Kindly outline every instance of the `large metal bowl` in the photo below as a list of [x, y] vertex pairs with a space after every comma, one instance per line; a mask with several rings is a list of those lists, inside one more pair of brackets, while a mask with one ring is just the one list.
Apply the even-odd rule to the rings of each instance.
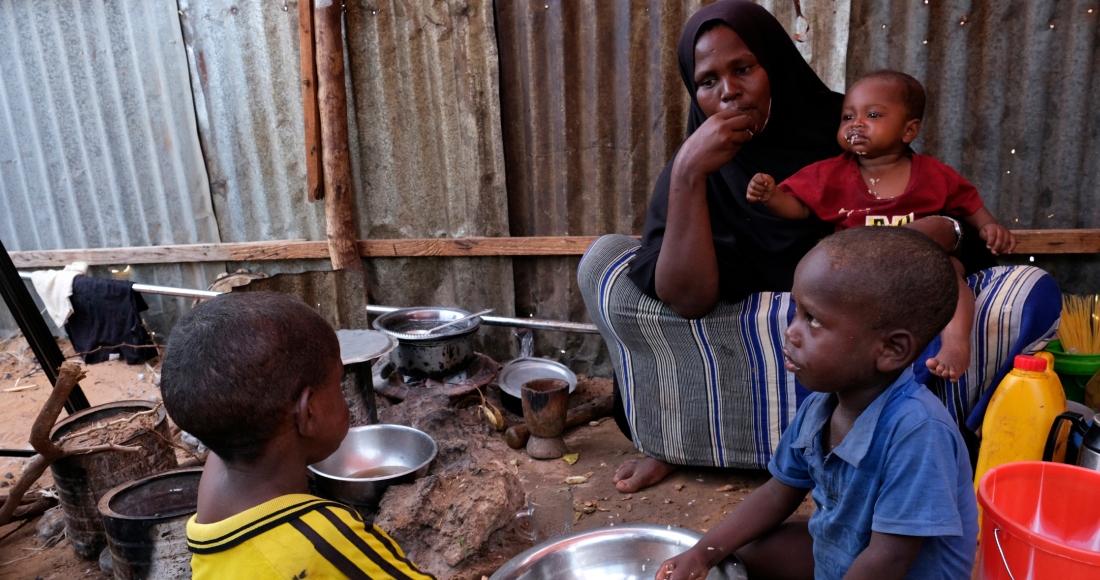
[[[337, 451], [324, 460], [308, 467], [316, 475], [316, 482], [320, 491], [339, 501], [359, 506], [377, 506], [387, 488], [393, 485], [409, 483], [426, 474], [430, 464], [437, 454], [437, 444], [427, 433], [405, 426], [386, 424], [352, 427]], [[373, 477], [351, 477], [366, 470], [374, 470], [388, 467], [394, 467], [391, 473]]]
[[[651, 580], [662, 562], [685, 551], [696, 543], [702, 536], [694, 532], [676, 527], [642, 524], [633, 524], [578, 532], [535, 546], [512, 559], [491, 576], [491, 580]], [[748, 580], [747, 572], [736, 556], [731, 556], [708, 573], [707, 580]]]

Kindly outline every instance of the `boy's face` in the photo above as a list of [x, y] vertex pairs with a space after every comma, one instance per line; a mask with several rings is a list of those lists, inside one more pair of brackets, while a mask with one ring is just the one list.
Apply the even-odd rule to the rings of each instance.
[[907, 107], [901, 100], [897, 83], [882, 79], [872, 78], [859, 81], [848, 91], [843, 104], [841, 124], [837, 136], [838, 142], [844, 150], [858, 155], [873, 158], [883, 155], [901, 153], [919, 136], [920, 120], [911, 118]]
[[343, 366], [339, 358], [333, 358], [333, 365], [328, 377], [315, 389], [315, 396], [318, 407], [318, 415], [321, 429], [318, 438], [317, 453], [319, 457], [310, 461], [314, 463], [323, 460], [336, 451], [346, 435], [350, 424], [349, 409], [342, 390], [341, 381], [343, 374]]
[[799, 264], [795, 273], [792, 297], [796, 303], [796, 313], [785, 333], [784, 353], [786, 370], [794, 373], [802, 385], [815, 392], [843, 392], [871, 384], [875, 381], [877, 336], [866, 319], [862, 317], [858, 300], [843, 290], [843, 284], [853, 273], [833, 268], [833, 262], [824, 251], [816, 247]]

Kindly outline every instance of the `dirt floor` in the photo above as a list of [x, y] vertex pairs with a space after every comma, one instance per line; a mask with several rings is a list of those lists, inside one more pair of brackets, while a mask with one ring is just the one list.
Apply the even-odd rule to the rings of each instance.
[[[612, 478], [617, 467], [625, 460], [641, 456], [609, 418], [573, 429], [566, 434], [566, 444], [579, 458], [573, 466], [562, 460], [533, 460], [524, 453], [499, 446], [500, 460], [515, 468], [526, 493], [543, 486], [563, 486], [566, 477], [590, 474], [586, 483], [570, 486], [578, 508], [588, 508], [574, 524], [575, 531], [629, 523], [651, 523], [676, 526], [703, 532], [711, 528], [750, 492], [766, 480], [767, 474], [761, 471], [705, 469], [681, 469], [658, 486], [633, 494], [622, 494], [615, 489]], [[49, 391], [49, 384], [22, 338], [0, 344], [0, 446], [7, 448], [26, 448], [30, 427]], [[95, 563], [79, 559], [65, 539], [47, 548], [35, 532], [36, 520], [19, 529], [16, 522], [0, 529], [0, 547], [0, 578], [108, 578]], [[87, 366], [87, 378], [80, 383], [92, 405], [123, 399], [151, 399], [160, 396], [156, 384], [158, 358], [148, 365], [129, 366], [120, 360]], [[491, 536], [488, 548], [462, 562], [451, 577], [477, 579], [490, 574], [510, 558], [531, 546], [531, 542], [507, 526]], [[583, 399], [611, 392], [610, 380], [582, 378], [576, 397]], [[0, 458], [0, 495], [19, 473], [25, 459]], [[49, 487], [52, 483], [47, 473], [36, 487]], [[811, 507], [808, 499], [798, 511], [809, 514]], [[61, 342], [63, 353], [73, 354], [70, 344]]]

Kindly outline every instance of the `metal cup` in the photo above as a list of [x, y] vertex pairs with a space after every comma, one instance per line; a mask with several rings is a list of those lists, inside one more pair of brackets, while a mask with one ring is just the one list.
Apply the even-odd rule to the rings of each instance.
[[519, 534], [531, 540], [537, 544], [558, 536], [572, 532], [574, 517], [573, 497], [569, 489], [543, 488], [534, 491], [529, 494], [527, 500], [528, 509], [515, 513], [516, 524], [524, 520], [530, 520], [529, 531], [525, 532], [517, 528]]

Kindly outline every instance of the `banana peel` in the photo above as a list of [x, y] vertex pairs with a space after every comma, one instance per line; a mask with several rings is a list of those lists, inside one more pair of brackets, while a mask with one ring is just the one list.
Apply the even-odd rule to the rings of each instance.
[[492, 403], [488, 402], [479, 387], [478, 392], [481, 402], [478, 406], [479, 413], [483, 414], [487, 422], [491, 425], [498, 431], [503, 431], [505, 427], [504, 419], [500, 411]]

